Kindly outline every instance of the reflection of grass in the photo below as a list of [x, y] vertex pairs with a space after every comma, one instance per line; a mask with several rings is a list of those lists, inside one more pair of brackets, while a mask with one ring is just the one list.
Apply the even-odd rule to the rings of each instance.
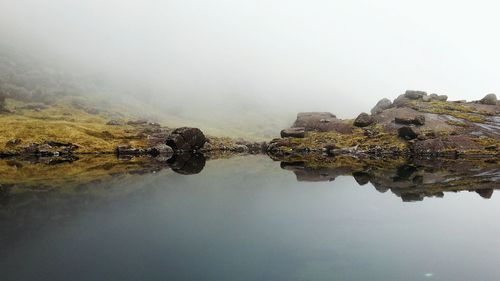
[[41, 163], [37, 163], [33, 164], [25, 161], [11, 160], [0, 160], [0, 173], [2, 177], [0, 180], [0, 184], [4, 185], [15, 184], [21, 186], [26, 186], [35, 188], [42, 188], [47, 185], [53, 188], [82, 184], [110, 179], [115, 175], [122, 174], [155, 168], [154, 163], [148, 158], [135, 158], [125, 161], [119, 160], [114, 156], [109, 155], [93, 156], [84, 156], [75, 162], [52, 165]]
[[62, 102], [40, 111], [17, 109], [23, 103], [9, 99], [7, 107], [15, 113], [0, 115], [0, 150], [5, 150], [7, 141], [17, 138], [21, 139], [23, 144], [36, 143], [40, 143], [48, 140], [62, 142], [69, 142], [79, 146], [78, 152], [84, 153], [93, 152], [112, 152], [118, 145], [129, 144], [134, 146], [141, 147], [145, 145], [145, 140], [137, 137], [138, 131], [134, 127], [128, 126], [112, 126], [106, 125], [107, 119], [99, 115], [93, 115]]

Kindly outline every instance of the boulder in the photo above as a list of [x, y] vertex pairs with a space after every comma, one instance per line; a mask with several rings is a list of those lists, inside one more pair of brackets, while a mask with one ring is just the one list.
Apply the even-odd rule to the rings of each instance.
[[317, 123], [327, 123], [336, 119], [336, 117], [334, 114], [327, 112], [301, 112], [303, 113], [298, 113], [297, 116], [296, 120], [292, 126], [293, 127], [311, 127], [315, 125]]
[[292, 126], [292, 128], [299, 127], [303, 127], [307, 131], [315, 131], [324, 132], [335, 131], [341, 133], [347, 134], [352, 132], [352, 126], [346, 123], [341, 120], [336, 118], [336, 116], [328, 112], [306, 112], [302, 113], [299, 113], [296, 120]]
[[385, 98], [377, 102], [377, 104], [371, 109], [371, 113], [372, 115], [380, 113], [385, 110], [391, 108], [393, 104], [392, 103], [389, 99]]
[[295, 127], [297, 128], [293, 128], [283, 129], [280, 133], [281, 137], [283, 138], [287, 137], [300, 138], [304, 138], [305, 136], [305, 128], [303, 127]]
[[435, 99], [435, 100], [444, 102], [448, 100], [448, 96], [446, 95], [439, 95], [433, 99]]
[[410, 125], [415, 125], [420, 126], [425, 124], [425, 117], [422, 115], [418, 115], [412, 118], [404, 117], [395, 117], [395, 123], [399, 124]]
[[398, 107], [402, 107], [406, 105], [410, 100], [403, 94], [401, 95], [399, 95], [393, 102], [393, 106]]
[[479, 103], [483, 104], [492, 105], [497, 105], [498, 100], [495, 94], [489, 94], [484, 97], [484, 98], [479, 101]]
[[427, 93], [423, 91], [407, 90], [404, 95], [407, 98], [411, 100], [415, 100], [422, 99], [422, 97], [427, 96]]
[[411, 140], [417, 138], [419, 134], [419, 132], [415, 127], [409, 126], [404, 126], [398, 129], [398, 136], [407, 140]]
[[206, 137], [201, 130], [197, 128], [186, 127], [182, 127], [174, 130], [167, 138], [165, 144], [171, 147], [175, 151], [179, 150], [184, 151], [192, 151], [201, 149], [204, 145], [206, 141]]
[[432, 100], [431, 96], [423, 96], [422, 99], [423, 102], [430, 102]]
[[368, 114], [366, 113], [362, 113], [358, 115], [358, 116], [354, 121], [354, 126], [361, 127], [365, 127], [370, 125], [374, 123], [374, 118]]

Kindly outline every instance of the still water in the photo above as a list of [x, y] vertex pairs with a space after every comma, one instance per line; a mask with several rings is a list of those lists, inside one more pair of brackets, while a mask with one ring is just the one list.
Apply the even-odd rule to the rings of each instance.
[[353, 177], [341, 176], [332, 181], [298, 182], [296, 175], [264, 156], [248, 156], [208, 161], [200, 174], [182, 175], [167, 169], [154, 173], [128, 176], [115, 181], [101, 182], [85, 187], [100, 196], [83, 195], [79, 196], [64, 195], [50, 196], [26, 210], [19, 206], [2, 216], [0, 236], [0, 281], [105, 280], [232, 280], [455, 280], [498, 280], [500, 275], [500, 198], [495, 193], [489, 201], [472, 192], [446, 193], [444, 198], [426, 198], [422, 201], [407, 203], [390, 192], [380, 193], [370, 183], [360, 187]]

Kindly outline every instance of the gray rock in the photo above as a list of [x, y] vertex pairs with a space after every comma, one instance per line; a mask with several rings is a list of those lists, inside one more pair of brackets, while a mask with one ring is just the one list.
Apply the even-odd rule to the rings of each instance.
[[327, 112], [301, 112], [303, 113], [298, 113], [297, 116], [296, 120], [292, 126], [293, 127], [303, 127], [314, 126], [315, 123], [327, 123], [332, 121], [336, 119], [336, 117], [334, 114]]
[[281, 137], [284, 138], [288, 137], [299, 138], [304, 138], [305, 136], [305, 128], [303, 127], [293, 127], [295, 128], [290, 128], [282, 130], [280, 133]]
[[447, 101], [448, 97], [447, 95], [439, 95], [434, 99], [438, 101], [443, 101], [443, 102]]
[[389, 99], [385, 98], [377, 102], [377, 104], [371, 109], [371, 113], [372, 115], [380, 113], [385, 110], [391, 108], [393, 105], [391, 101]]
[[370, 125], [373, 124], [374, 120], [374, 118], [366, 113], [362, 113], [358, 115], [358, 116], [354, 121], [354, 126], [361, 127], [365, 127]]
[[398, 136], [407, 140], [412, 140], [418, 137], [419, 133], [419, 132], [415, 127], [409, 126], [404, 126], [398, 129]]
[[496, 105], [498, 101], [496, 95], [492, 93], [487, 95], [482, 99], [479, 102], [482, 104], [492, 105]]
[[406, 98], [413, 100], [421, 99], [423, 96], [427, 96], [427, 93], [423, 91], [407, 90], [404, 95], [405, 95]]
[[306, 112], [302, 113], [299, 113], [296, 120], [292, 126], [292, 128], [299, 127], [303, 127], [307, 131], [314, 131], [327, 132], [334, 131], [342, 133], [348, 133], [352, 132], [352, 125], [346, 123], [341, 120], [336, 118], [336, 116], [328, 112]]
[[432, 96], [423, 96], [422, 99], [423, 102], [430, 102], [432, 98], [430, 97]]
[[418, 115], [412, 118], [404, 117], [395, 117], [395, 123], [399, 124], [410, 125], [416, 125], [420, 126], [425, 124], [425, 117], [422, 115]]

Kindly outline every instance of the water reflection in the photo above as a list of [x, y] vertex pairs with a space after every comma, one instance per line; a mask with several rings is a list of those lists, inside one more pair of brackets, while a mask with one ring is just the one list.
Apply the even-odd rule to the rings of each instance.
[[[21, 160], [0, 161], [2, 193], [7, 200], [0, 208], [0, 268], [3, 280], [122, 280], [375, 280], [425, 280], [432, 277], [436, 280], [497, 280], [500, 273], [497, 263], [500, 255], [494, 246], [500, 227], [495, 218], [500, 209], [497, 196], [487, 201], [465, 194], [445, 196], [448, 200], [426, 200], [418, 204], [405, 204], [393, 195], [435, 196], [446, 191], [477, 190], [485, 196], [498, 185], [498, 164], [486, 159], [461, 160], [320, 158], [283, 159], [277, 163], [264, 156], [235, 157], [222, 160], [228, 155], [192, 155], [173, 159], [94, 157], [83, 157], [71, 163], [52, 164], [41, 161], [33, 163]], [[372, 190], [372, 186], [387, 193], [381, 194]]]
[[500, 168], [495, 159], [450, 159], [442, 158], [424, 159], [418, 158], [406, 159], [402, 158], [390, 159], [381, 159], [342, 157], [332, 158], [318, 156], [304, 161], [281, 162], [282, 169], [291, 171], [296, 175], [297, 181], [315, 182], [320, 181], [332, 181], [339, 176], [352, 176], [361, 187], [369, 183], [377, 190], [382, 193], [390, 191], [406, 202], [421, 201], [426, 197], [443, 197], [445, 192], [474, 191], [484, 198], [491, 198], [494, 190], [500, 188]]

